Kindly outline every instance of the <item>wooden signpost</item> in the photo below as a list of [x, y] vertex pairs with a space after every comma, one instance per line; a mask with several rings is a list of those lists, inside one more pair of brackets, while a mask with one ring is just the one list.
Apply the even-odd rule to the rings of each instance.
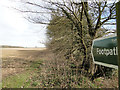
[[120, 90], [120, 0], [116, 5], [116, 15], [117, 29], [117, 35], [118, 49], [118, 70], [119, 76], [118, 74], [119, 82], [118, 80], [119, 84], [119, 90]]

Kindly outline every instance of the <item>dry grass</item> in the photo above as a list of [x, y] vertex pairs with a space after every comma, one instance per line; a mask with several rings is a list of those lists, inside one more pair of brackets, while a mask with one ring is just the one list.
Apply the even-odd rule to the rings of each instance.
[[37, 60], [38, 57], [39, 59], [40, 52], [41, 50], [45, 50], [47, 48], [2, 48], [2, 76], [3, 78], [8, 76], [11, 75], [22, 72], [27, 68], [29, 68], [29, 65], [31, 61]]
[[45, 50], [47, 48], [2, 48], [2, 58], [4, 58], [8, 57], [6, 58], [11, 57], [21, 57], [24, 56], [22, 57], [27, 56], [33, 54], [35, 55], [36, 53], [35, 54], [36, 51]]

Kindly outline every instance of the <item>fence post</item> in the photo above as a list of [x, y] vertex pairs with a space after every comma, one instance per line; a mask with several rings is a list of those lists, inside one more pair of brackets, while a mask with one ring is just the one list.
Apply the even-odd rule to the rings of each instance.
[[117, 37], [118, 51], [118, 77], [119, 81], [118, 79], [119, 90], [120, 90], [120, 0], [118, 3], [117, 1], [116, 8], [116, 15], [117, 29]]

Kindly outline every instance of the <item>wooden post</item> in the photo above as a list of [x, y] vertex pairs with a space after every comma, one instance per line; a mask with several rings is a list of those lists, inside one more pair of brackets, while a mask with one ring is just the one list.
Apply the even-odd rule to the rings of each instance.
[[120, 0], [116, 5], [116, 15], [117, 29], [117, 36], [118, 50], [118, 78], [119, 78], [118, 82], [119, 86], [119, 90], [120, 90]]

